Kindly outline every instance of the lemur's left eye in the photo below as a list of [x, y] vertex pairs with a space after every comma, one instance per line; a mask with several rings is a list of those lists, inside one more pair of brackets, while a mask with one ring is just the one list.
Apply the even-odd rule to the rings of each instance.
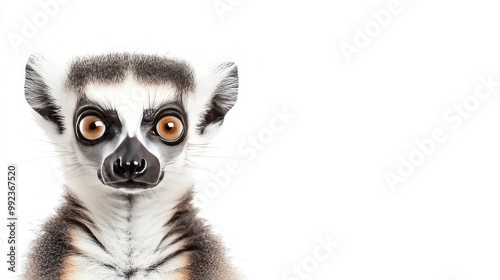
[[184, 126], [182, 122], [178, 117], [171, 115], [162, 118], [158, 121], [155, 128], [155, 132], [164, 140], [168, 142], [175, 142], [180, 139], [183, 135], [184, 131]]
[[81, 135], [88, 140], [95, 140], [103, 136], [106, 130], [106, 127], [103, 121], [98, 117], [93, 115], [89, 115], [81, 119], [78, 125], [78, 128]]

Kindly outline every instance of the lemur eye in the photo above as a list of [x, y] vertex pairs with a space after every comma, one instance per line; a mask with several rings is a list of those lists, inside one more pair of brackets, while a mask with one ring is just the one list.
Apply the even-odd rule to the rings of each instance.
[[184, 128], [183, 124], [181, 120], [175, 116], [166, 116], [160, 119], [157, 123], [155, 132], [163, 139], [168, 142], [174, 142], [180, 138], [183, 134]]
[[103, 121], [98, 117], [93, 115], [89, 115], [81, 119], [78, 125], [78, 129], [79, 129], [81, 135], [88, 140], [95, 140], [103, 136], [106, 130], [106, 127]]

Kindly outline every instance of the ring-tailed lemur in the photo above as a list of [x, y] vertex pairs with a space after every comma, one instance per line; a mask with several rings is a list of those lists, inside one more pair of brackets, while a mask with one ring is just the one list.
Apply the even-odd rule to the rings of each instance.
[[194, 166], [190, 156], [197, 152], [222, 123], [226, 114], [236, 102], [238, 87], [238, 73], [235, 63], [226, 63], [214, 68], [211, 73], [198, 73], [185, 61], [156, 55], [113, 53], [109, 54], [79, 57], [68, 63], [63, 75], [52, 69], [48, 61], [39, 56], [31, 56], [26, 66], [25, 96], [28, 102], [44, 119], [45, 129], [57, 147], [66, 154], [62, 158], [65, 170], [66, 194], [59, 210], [44, 226], [31, 251], [24, 278], [36, 280], [159, 279], [212, 280], [241, 279], [229, 261], [221, 242], [197, 215], [197, 210], [192, 204], [193, 172]]

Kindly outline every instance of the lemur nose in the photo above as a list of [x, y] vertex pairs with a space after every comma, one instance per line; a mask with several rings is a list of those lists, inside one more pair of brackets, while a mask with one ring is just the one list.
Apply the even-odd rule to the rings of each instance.
[[123, 185], [128, 188], [140, 188], [154, 186], [161, 180], [162, 174], [161, 165], [158, 158], [153, 154], [135, 137], [126, 137], [110, 155], [105, 158], [102, 164], [101, 173], [98, 174], [103, 184], [119, 188], [121, 183], [134, 183]]
[[135, 160], [125, 161], [120, 157], [115, 162], [113, 167], [115, 174], [119, 176], [127, 179], [131, 179], [142, 176], [145, 172], [147, 168], [147, 161], [144, 159], [138, 160], [140, 161]]

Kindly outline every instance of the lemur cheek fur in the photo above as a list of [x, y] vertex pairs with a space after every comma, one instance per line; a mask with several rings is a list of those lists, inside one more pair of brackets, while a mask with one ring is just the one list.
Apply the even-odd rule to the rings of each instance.
[[228, 280], [243, 279], [230, 262], [222, 242], [198, 215], [198, 210], [193, 204], [193, 188], [197, 175], [193, 163], [222, 124], [228, 112], [236, 103], [238, 91], [238, 73], [236, 65], [230, 62], [208, 69], [193, 66], [183, 60], [155, 55], [119, 53], [78, 57], [68, 63], [66, 68], [56, 74], [49, 60], [39, 56], [31, 56], [26, 67], [25, 97], [28, 102], [45, 123], [44, 129], [58, 144], [55, 149], [71, 146], [75, 151], [69, 155], [67, 148], [61, 157], [66, 193], [57, 213], [46, 222], [30, 250], [23, 280], [109, 279]]

